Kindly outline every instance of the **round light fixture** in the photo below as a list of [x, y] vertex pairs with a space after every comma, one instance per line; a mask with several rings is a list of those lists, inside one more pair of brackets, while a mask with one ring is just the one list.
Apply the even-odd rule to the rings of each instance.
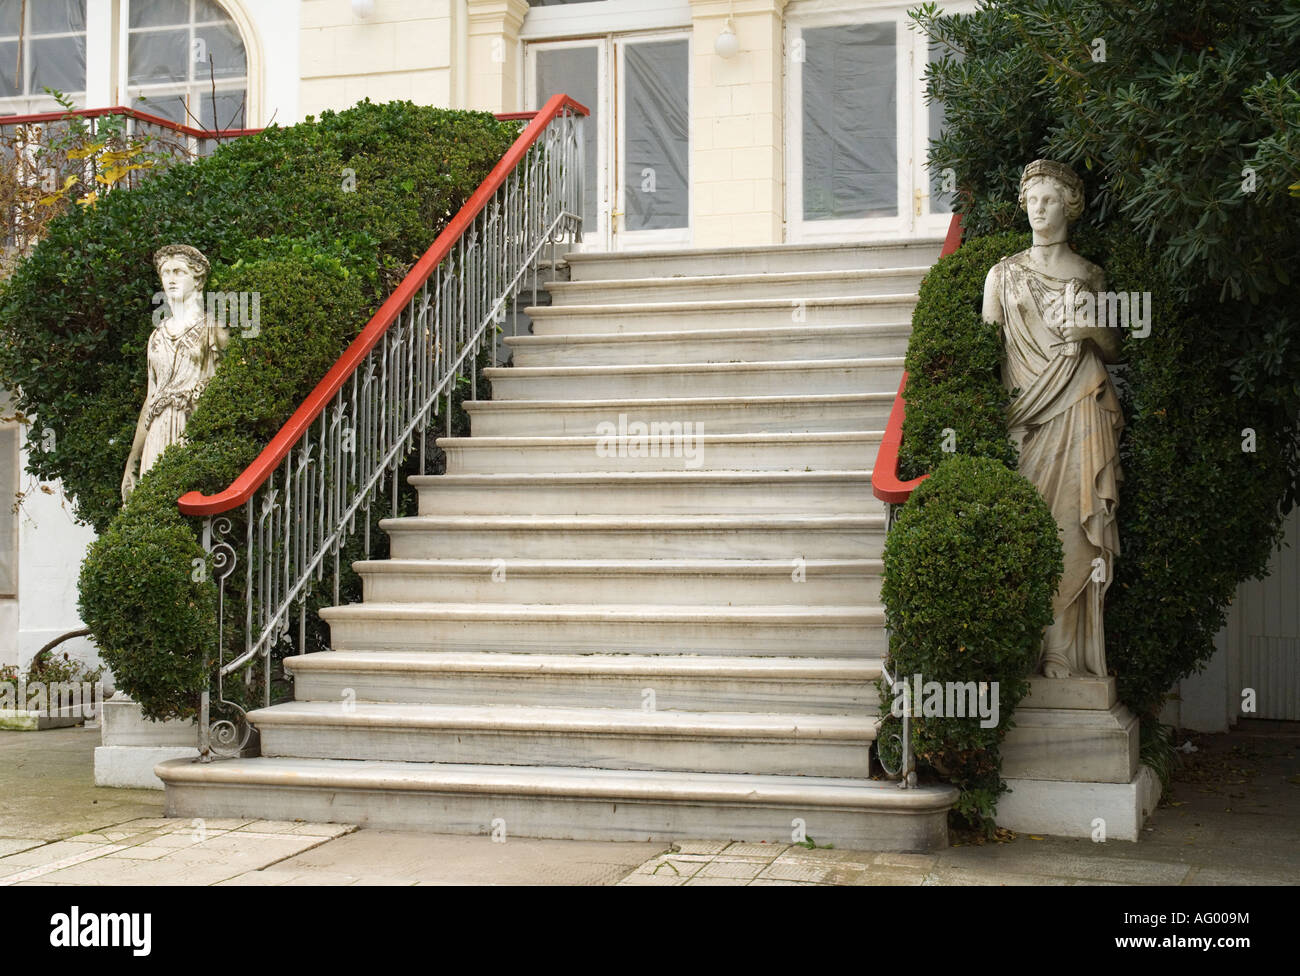
[[734, 31], [731, 18], [728, 17], [722, 31], [715, 40], [715, 52], [724, 59], [731, 58], [738, 52], [740, 47], [738, 37]]
[[360, 19], [367, 19], [374, 14], [374, 0], [352, 0], [351, 6], [354, 16]]

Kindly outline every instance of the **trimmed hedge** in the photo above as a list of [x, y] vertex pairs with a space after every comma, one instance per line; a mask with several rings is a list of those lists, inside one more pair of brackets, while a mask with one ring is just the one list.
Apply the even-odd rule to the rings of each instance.
[[932, 471], [950, 454], [994, 458], [1015, 469], [1017, 450], [1008, 437], [1004, 413], [1010, 400], [999, 376], [1003, 350], [999, 327], [982, 321], [983, 284], [988, 271], [996, 262], [1029, 246], [1030, 234], [1004, 233], [965, 242], [958, 250], [937, 262], [926, 275], [919, 289], [905, 363], [908, 374], [903, 439], [899, 454], [899, 474], [905, 481]]
[[[93, 207], [73, 210], [50, 223], [47, 236], [5, 285], [0, 301], [0, 382], [17, 393], [17, 408], [55, 436], [31, 438], [30, 472], [44, 480], [61, 479], [78, 517], [102, 533], [121, 507], [119, 486], [146, 387], [146, 351], [158, 282], [151, 254], [165, 243], [189, 243], [205, 253], [214, 269], [208, 290], [221, 289], [224, 271], [239, 264], [289, 256], [338, 266], [359, 277], [364, 298], [346, 317], [355, 333], [518, 136], [519, 123], [498, 121], [490, 114], [418, 107], [408, 102], [363, 104], [288, 128], [275, 128], [222, 145], [210, 157], [160, 173], [131, 191], [111, 193]], [[284, 397], [297, 400], [302, 390], [283, 388]], [[279, 426], [274, 416], [262, 428]]]
[[[42, 478], [62, 478], [80, 516], [100, 532], [83, 565], [80, 580], [81, 611], [120, 687], [137, 700], [148, 718], [190, 717], [207, 682], [215, 645], [215, 587], [197, 535], [199, 521], [181, 516], [175, 502], [188, 489], [210, 493], [225, 487], [262, 449], [514, 140], [520, 127], [487, 114], [367, 103], [286, 129], [274, 129], [224, 145], [211, 156], [52, 222], [48, 236], [10, 280], [0, 301], [0, 369], [6, 386], [20, 390], [18, 406], [56, 434], [52, 444], [33, 438], [30, 470]], [[146, 387], [146, 352], [157, 282], [150, 255], [165, 243], [190, 243], [206, 253], [213, 267], [207, 290], [259, 294], [260, 331], [246, 336], [232, 329], [231, 343], [186, 429], [186, 444], [168, 447], [123, 507], [118, 488]], [[341, 555], [341, 600], [360, 597], [352, 560], [386, 555], [387, 538], [372, 525], [373, 552], [363, 552], [357, 537]], [[242, 584], [227, 587], [227, 651], [242, 650]], [[313, 620], [300, 653], [325, 646], [325, 627]], [[309, 597], [309, 610], [333, 602], [328, 579]], [[413, 511], [415, 491], [402, 482], [399, 512]], [[240, 702], [247, 694], [241, 683], [226, 682], [227, 695]], [[371, 514], [373, 524], [390, 510], [380, 503]]]
[[[953, 456], [942, 461], [902, 508], [885, 544], [882, 592], [890, 635], [889, 661], [896, 680], [908, 681], [918, 673], [924, 682], [997, 682], [998, 724], [982, 729], [980, 717], [925, 717], [913, 706], [912, 741], [919, 762], [961, 788], [955, 814], [969, 824], [991, 833], [997, 797], [1006, 787], [1000, 776], [999, 744], [1010, 726], [1013, 710], [1028, 691], [1028, 677], [1036, 663], [1043, 628], [1052, 621], [1052, 598], [1063, 569], [1062, 549], [1053, 515], [1033, 484], [995, 458]], [[901, 720], [889, 714], [894, 694], [882, 687], [882, 713], [886, 715], [880, 741], [901, 730]]]

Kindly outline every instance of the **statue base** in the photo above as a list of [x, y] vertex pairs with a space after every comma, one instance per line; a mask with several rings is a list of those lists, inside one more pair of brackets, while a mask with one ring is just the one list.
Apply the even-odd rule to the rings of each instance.
[[95, 749], [94, 772], [96, 786], [163, 790], [163, 782], [154, 774], [154, 767], [160, 762], [171, 759], [198, 757], [197, 728], [194, 722], [177, 721], [154, 722], [144, 719], [138, 704], [119, 692], [103, 704], [101, 720], [101, 745]]
[[1161, 793], [1158, 777], [1139, 762], [1139, 719], [1117, 700], [1115, 678], [1051, 679], [1039, 676], [1031, 679], [1031, 692], [1015, 710], [1016, 727], [1009, 731], [1002, 745], [1002, 774], [1012, 791], [999, 797], [997, 823], [1014, 831], [1111, 839], [1137, 840], [1146, 817], [1153, 811]]

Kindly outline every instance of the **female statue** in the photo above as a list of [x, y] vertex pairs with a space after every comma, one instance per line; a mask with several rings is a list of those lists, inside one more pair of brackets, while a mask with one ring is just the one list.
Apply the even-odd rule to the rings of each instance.
[[1039, 159], [1025, 167], [1020, 184], [1020, 206], [1027, 211], [1033, 234], [1033, 246], [995, 264], [986, 277], [983, 317], [1000, 326], [1006, 344], [1002, 378], [1012, 397], [1008, 414], [1009, 434], [1019, 449], [1019, 471], [1040, 489], [1056, 520], [1064, 548], [1064, 573], [1053, 602], [1054, 620], [1044, 635], [1040, 666], [1045, 677], [1106, 676], [1103, 603], [1119, 548], [1116, 514], [1119, 480], [1118, 439], [1124, 418], [1105, 364], [1119, 360], [1119, 331], [1098, 320], [1096, 296], [1105, 289], [1103, 270], [1073, 252], [1067, 242], [1067, 225], [1083, 213], [1083, 182], [1067, 165]]
[[[154, 262], [168, 306], [164, 314], [159, 317], [148, 344], [148, 387], [120, 489], [124, 501], [168, 445], [183, 441], [183, 431], [197, 401], [216, 370], [217, 361], [229, 342], [229, 332], [210, 315], [205, 315], [203, 289], [210, 267], [201, 251], [186, 245], [167, 245], [156, 252]], [[140, 474], [134, 473], [138, 461]]]

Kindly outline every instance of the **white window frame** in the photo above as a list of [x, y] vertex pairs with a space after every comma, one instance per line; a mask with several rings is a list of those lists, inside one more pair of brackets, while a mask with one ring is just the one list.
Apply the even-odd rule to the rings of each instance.
[[[123, 0], [119, 6], [119, 21], [117, 58], [119, 89], [123, 94], [122, 104], [147, 113], [151, 111], [149, 101], [142, 102], [138, 99], [143, 94], [147, 99], [151, 92], [167, 98], [181, 93], [175, 89], [183, 89], [187, 97], [187, 108], [195, 117], [186, 116], [179, 124], [202, 129], [199, 120], [202, 110], [201, 99], [212, 91], [212, 83], [198, 77], [192, 63], [189, 72], [196, 75], [193, 81], [140, 84], [130, 84], [129, 48], [131, 35], [180, 29], [180, 25], [156, 28], [130, 28], [130, 0]], [[218, 94], [242, 90], [245, 94], [245, 105], [242, 120], [213, 119], [213, 127], [218, 127], [253, 128], [257, 127], [254, 102], [254, 73], [252, 63], [254, 53], [248, 37], [249, 28], [236, 13], [234, 5], [221, 0], [212, 1], [226, 13], [226, 19], [238, 34], [244, 50], [245, 71], [241, 79], [218, 79], [214, 85]], [[193, 50], [196, 24], [212, 24], [218, 22], [190, 20], [185, 25], [189, 34], [187, 50]], [[199, 112], [194, 112], [188, 101], [196, 95], [200, 99]], [[195, 9], [191, 3], [191, 19]]]
[[[90, 7], [94, 0], [87, 0], [86, 29], [80, 32], [73, 31], [44, 33], [33, 36], [28, 28], [33, 14], [32, 4], [29, 0], [25, 13], [29, 23], [24, 25], [21, 34], [23, 47], [22, 58], [24, 76], [21, 80], [23, 89], [27, 87], [32, 64], [30, 47], [34, 39], [83, 37], [85, 43], [86, 71], [81, 90], [62, 93], [68, 95], [75, 104], [85, 108], [89, 87], [91, 35], [90, 28]], [[25, 114], [59, 110], [60, 104], [43, 90], [0, 97], [0, 115]], [[3, 40], [7, 42], [16, 41], [20, 38], [6, 35]]]
[[[911, 28], [907, 11], [916, 5], [912, 2], [847, 0], [794, 0], [786, 10], [785, 35], [785, 75], [786, 239], [790, 242], [925, 239], [944, 236], [951, 219], [951, 213], [930, 213], [926, 159], [929, 136], [928, 106], [924, 97], [924, 73], [928, 58], [929, 38], [921, 31]], [[893, 20], [895, 27], [897, 186], [897, 211], [894, 216], [835, 220], [807, 220], [803, 217], [802, 68], [791, 58], [794, 47], [805, 29], [867, 23], [879, 23]], [[941, 3], [944, 13], [974, 11], [973, 2]], [[921, 213], [917, 215], [918, 193]]]

